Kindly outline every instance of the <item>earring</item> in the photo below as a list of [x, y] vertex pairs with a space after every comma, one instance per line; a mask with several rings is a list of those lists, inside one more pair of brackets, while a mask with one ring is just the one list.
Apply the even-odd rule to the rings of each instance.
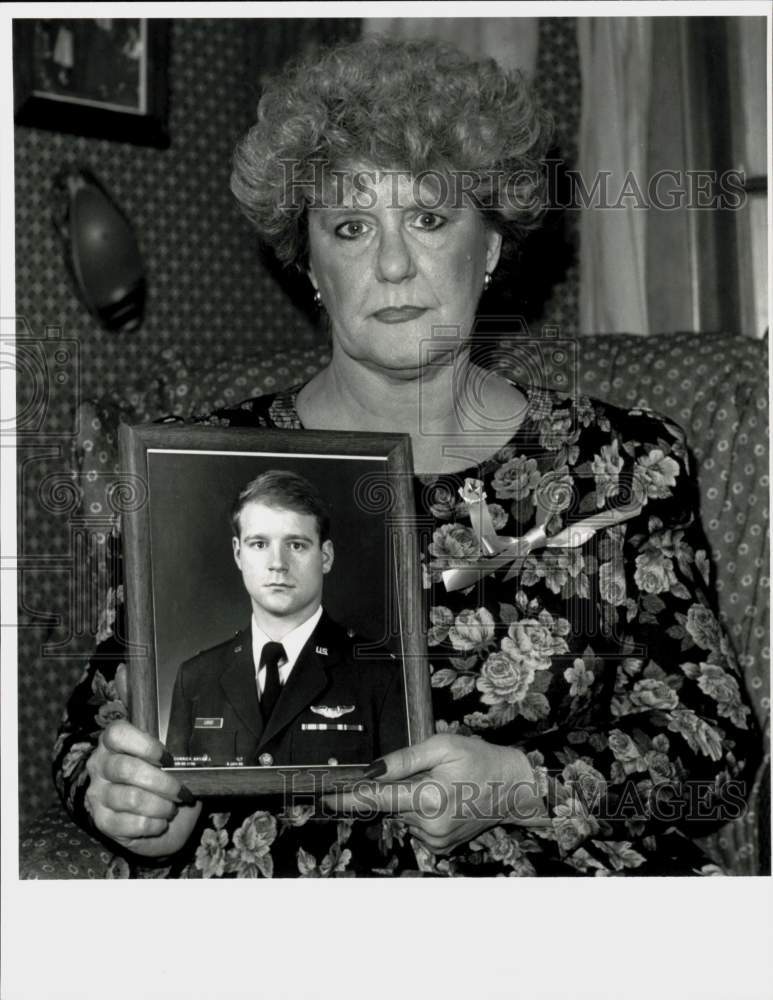
[[321, 307], [322, 303], [322, 299], [321, 294], [317, 288], [314, 294], [314, 302], [317, 307]]
[[484, 279], [484, 290], [488, 289], [491, 283], [492, 277], [491, 273], [486, 272]]

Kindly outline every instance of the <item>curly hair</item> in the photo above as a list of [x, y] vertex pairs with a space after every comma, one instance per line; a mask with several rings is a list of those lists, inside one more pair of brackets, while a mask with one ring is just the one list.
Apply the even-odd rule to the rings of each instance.
[[553, 128], [519, 71], [507, 73], [492, 59], [474, 60], [450, 45], [427, 40], [400, 40], [378, 36], [330, 48], [296, 63], [266, 85], [258, 107], [258, 120], [236, 148], [230, 186], [241, 208], [279, 260], [303, 268], [308, 262], [307, 210], [319, 188], [319, 170], [349, 169], [366, 163], [383, 170], [402, 170], [414, 177], [428, 171], [473, 180], [473, 204], [503, 236], [503, 254], [516, 250], [528, 230], [537, 226], [541, 210], [544, 171], [543, 162]]

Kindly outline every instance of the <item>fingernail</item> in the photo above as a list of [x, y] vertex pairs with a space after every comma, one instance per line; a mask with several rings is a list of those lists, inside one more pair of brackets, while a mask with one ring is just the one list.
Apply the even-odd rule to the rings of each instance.
[[194, 806], [196, 802], [195, 798], [187, 787], [181, 784], [180, 789], [178, 794], [182, 804], [188, 806]]
[[369, 766], [363, 773], [361, 777], [365, 779], [377, 778], [385, 774], [387, 770], [387, 766], [385, 762], [382, 758], [380, 758], [369, 765]]
[[168, 750], [164, 748], [160, 759], [160, 763], [162, 767], [174, 767], [174, 758]]

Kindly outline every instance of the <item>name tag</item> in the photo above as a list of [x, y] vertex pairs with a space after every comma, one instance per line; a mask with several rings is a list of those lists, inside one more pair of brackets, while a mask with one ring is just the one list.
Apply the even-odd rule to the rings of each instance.
[[304, 731], [348, 731], [363, 732], [365, 728], [363, 724], [329, 723], [302, 723], [300, 728]]
[[194, 721], [194, 729], [223, 729], [223, 717], [196, 717]]

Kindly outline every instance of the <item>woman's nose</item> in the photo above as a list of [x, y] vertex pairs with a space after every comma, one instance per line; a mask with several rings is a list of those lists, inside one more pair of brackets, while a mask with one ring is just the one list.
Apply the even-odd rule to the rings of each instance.
[[379, 280], [390, 282], [400, 282], [414, 275], [415, 269], [413, 258], [402, 231], [396, 228], [394, 231], [382, 230], [378, 249], [377, 274]]

